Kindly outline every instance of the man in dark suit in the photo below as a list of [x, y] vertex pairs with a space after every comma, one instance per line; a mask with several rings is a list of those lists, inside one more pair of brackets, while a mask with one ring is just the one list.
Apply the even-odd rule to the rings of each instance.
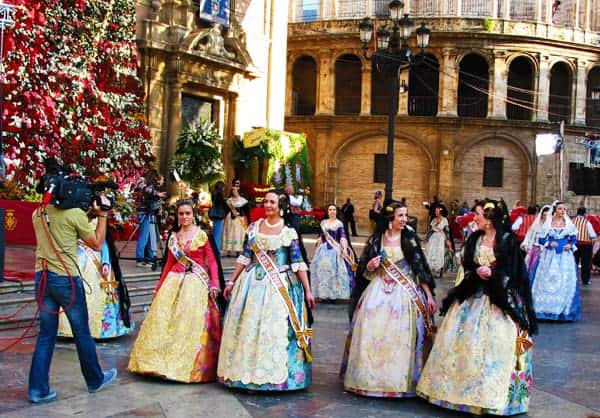
[[342, 206], [341, 210], [343, 221], [345, 231], [349, 236], [350, 232], [349, 227], [350, 225], [352, 232], [352, 236], [358, 236], [356, 229], [356, 225], [354, 217], [354, 212], [355, 210], [350, 198], [347, 198], [346, 203]]

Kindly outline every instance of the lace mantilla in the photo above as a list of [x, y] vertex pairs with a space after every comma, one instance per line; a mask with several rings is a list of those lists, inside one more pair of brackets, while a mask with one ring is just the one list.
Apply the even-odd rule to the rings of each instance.
[[257, 231], [255, 238], [263, 249], [266, 251], [274, 251], [278, 249], [283, 246], [289, 247], [292, 241], [298, 239], [297, 233], [295, 229], [284, 226], [280, 233], [276, 235], [265, 234]]

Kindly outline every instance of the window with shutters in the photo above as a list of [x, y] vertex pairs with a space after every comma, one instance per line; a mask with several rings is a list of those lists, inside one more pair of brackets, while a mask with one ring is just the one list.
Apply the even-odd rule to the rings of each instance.
[[388, 154], [374, 154], [373, 182], [376, 183], [385, 183], [386, 179], [387, 155]]
[[484, 157], [483, 178], [483, 187], [502, 187], [503, 183], [503, 158], [489, 157]]

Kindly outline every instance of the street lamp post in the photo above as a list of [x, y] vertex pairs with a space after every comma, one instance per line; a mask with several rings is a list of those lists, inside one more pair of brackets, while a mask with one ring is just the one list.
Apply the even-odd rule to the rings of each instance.
[[[373, 34], [374, 26], [370, 18], [365, 17], [359, 25], [359, 30], [364, 56], [392, 75], [391, 94], [388, 116], [388, 126], [386, 166], [385, 201], [392, 201], [394, 160], [395, 119], [397, 112], [399, 93], [399, 77], [402, 71], [417, 63], [412, 57], [412, 52], [408, 46], [408, 40], [411, 35], [414, 24], [407, 14], [402, 13], [404, 6], [403, 2], [399, 0], [393, 0], [388, 4], [390, 19], [393, 25], [391, 33], [385, 26], [379, 27], [376, 32], [376, 48], [373, 54], [369, 56], [369, 48]], [[417, 45], [422, 51], [428, 47], [430, 31], [423, 22], [416, 31]]]

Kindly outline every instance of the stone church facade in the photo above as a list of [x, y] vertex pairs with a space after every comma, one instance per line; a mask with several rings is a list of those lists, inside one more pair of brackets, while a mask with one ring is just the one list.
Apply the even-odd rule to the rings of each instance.
[[[226, 182], [235, 176], [232, 160], [233, 141], [256, 126], [283, 129], [284, 121], [285, 77], [288, 10], [286, 2], [265, 0], [136, 0], [137, 36], [141, 77], [146, 91], [146, 114], [151, 132], [158, 167], [170, 181], [167, 165], [175, 151], [179, 134], [185, 126], [203, 117], [213, 121], [224, 141], [223, 154]], [[177, 196], [177, 187], [171, 182], [170, 192]]]
[[[435, 2], [412, 0], [405, 2], [405, 12], [418, 23], [422, 21], [432, 30], [429, 47], [421, 52], [415, 45], [414, 33], [409, 42], [413, 55], [424, 54], [426, 64], [402, 71], [399, 78], [408, 92], [400, 94], [395, 125], [394, 199], [407, 198], [410, 213], [420, 218], [420, 229], [425, 227], [426, 212], [421, 205], [438, 193], [447, 202], [456, 199], [472, 204], [476, 197], [504, 198], [510, 206], [519, 200], [525, 204], [550, 202], [561, 196], [574, 208], [583, 203], [595, 210], [600, 210], [600, 198], [573, 194], [568, 176], [574, 162], [587, 165], [587, 147], [577, 144], [576, 139], [600, 128], [600, 105], [591, 100], [591, 91], [600, 84], [600, 2], [596, 0], [563, 1], [559, 9], [552, 9], [552, 1], [538, 0], [511, 1], [443, 0]], [[388, 1], [341, 1], [323, 0], [308, 2], [290, 1], [288, 33], [286, 108], [285, 128], [289, 131], [306, 133], [313, 167], [313, 196], [318, 206], [333, 202], [341, 205], [348, 196], [356, 203], [359, 223], [366, 225], [367, 214], [375, 191], [385, 188], [381, 170], [386, 148], [390, 78], [363, 56], [358, 31], [359, 22], [365, 16], [376, 17], [376, 26], [385, 22]], [[562, 154], [536, 157], [535, 138], [539, 133], [558, 133], [560, 121], [564, 121], [565, 147]]]

